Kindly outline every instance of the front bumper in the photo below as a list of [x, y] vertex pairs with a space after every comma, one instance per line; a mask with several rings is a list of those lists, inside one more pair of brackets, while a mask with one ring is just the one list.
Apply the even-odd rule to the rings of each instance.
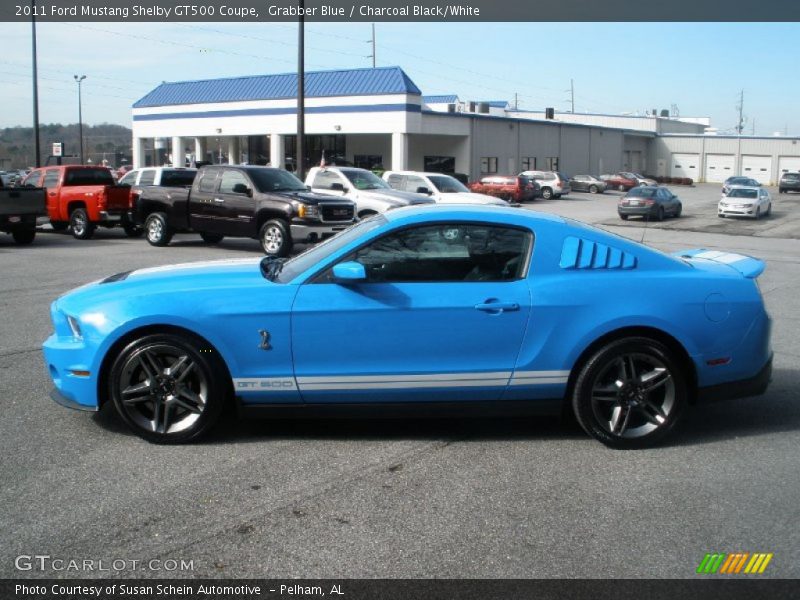
[[[53, 334], [43, 343], [43, 349], [45, 366], [54, 384], [54, 394], [50, 395], [57, 403], [72, 408], [78, 408], [82, 410], [97, 411], [99, 404], [97, 390], [97, 374], [93, 367], [95, 355], [93, 348], [89, 347], [84, 340]], [[74, 373], [89, 372], [89, 376], [78, 375]]]
[[758, 373], [751, 378], [704, 387], [698, 388], [697, 401], [700, 403], [734, 399], [760, 395], [764, 394], [771, 380], [773, 357], [771, 353], [766, 363]]
[[296, 243], [313, 243], [330, 237], [349, 227], [353, 223], [331, 224], [309, 224], [293, 222], [290, 225], [290, 229], [292, 241]]
[[743, 207], [732, 206], [730, 205], [726, 206], [718, 205], [718, 214], [728, 216], [732, 216], [755, 217], [756, 209], [756, 205], [750, 205]]
[[89, 406], [80, 404], [72, 400], [66, 396], [57, 388], [53, 388], [50, 393], [51, 399], [58, 404], [67, 408], [83, 411], [96, 412], [100, 409], [96, 406]]

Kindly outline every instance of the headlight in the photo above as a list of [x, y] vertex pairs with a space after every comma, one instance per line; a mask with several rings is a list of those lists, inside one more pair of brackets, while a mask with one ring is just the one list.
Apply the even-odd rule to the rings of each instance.
[[318, 217], [319, 213], [317, 205], [300, 204], [298, 208], [298, 216], [301, 218]]
[[70, 328], [74, 337], [79, 339], [82, 338], [82, 334], [79, 322], [74, 316], [67, 315], [67, 321]]

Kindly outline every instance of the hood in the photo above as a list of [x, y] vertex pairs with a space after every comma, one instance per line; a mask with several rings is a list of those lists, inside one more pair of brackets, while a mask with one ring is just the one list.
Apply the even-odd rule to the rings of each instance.
[[308, 191], [300, 191], [298, 192], [268, 192], [271, 194], [279, 194], [290, 200], [293, 199], [307, 204], [314, 205], [320, 202], [338, 202], [347, 204], [351, 204], [350, 200], [340, 196], [329, 194], [324, 194]]
[[483, 194], [473, 193], [464, 193], [460, 192], [456, 193], [438, 194], [436, 202], [441, 203], [474, 204], [509, 206], [509, 203], [502, 199]]
[[357, 193], [358, 198], [371, 199], [388, 202], [396, 207], [403, 206], [423, 204], [430, 204], [436, 202], [430, 197], [425, 195], [391, 189], [381, 189], [377, 190], [359, 190]]

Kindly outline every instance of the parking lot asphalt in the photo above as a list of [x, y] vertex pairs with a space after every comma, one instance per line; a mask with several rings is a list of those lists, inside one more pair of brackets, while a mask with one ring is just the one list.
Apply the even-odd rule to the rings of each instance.
[[[717, 219], [718, 186], [674, 187], [684, 201], [686, 217], [661, 224], [620, 221], [615, 212], [617, 193], [595, 196], [577, 193], [557, 201], [537, 201], [525, 207], [581, 219], [666, 250], [699, 247], [740, 251], [767, 259], [768, 269], [759, 282], [774, 323], [775, 373], [766, 396], [694, 407], [665, 446], [643, 451], [622, 452], [606, 449], [574, 427], [553, 418], [414, 420], [238, 421], [230, 416], [206, 442], [180, 447], [152, 446], [128, 433], [111, 410], [92, 416], [58, 407], [48, 397], [50, 386], [38, 348], [50, 331], [48, 304], [67, 289], [115, 272], [162, 264], [229, 257], [260, 256], [256, 241], [227, 239], [218, 246], [206, 246], [195, 236], [177, 236], [169, 248], [155, 248], [115, 231], [99, 231], [95, 239], [84, 243], [43, 228], [33, 246], [17, 247], [0, 234], [0, 401], [4, 417], [0, 421], [0, 540], [0, 577], [194, 576], [225, 577], [490, 577], [690, 578], [706, 552], [774, 552], [766, 577], [800, 577], [800, 538], [796, 535], [800, 508], [800, 408], [796, 399], [800, 383], [800, 227], [793, 212], [800, 196], [776, 196], [772, 218], [758, 223]], [[17, 571], [15, 557], [35, 554], [71, 559], [142, 561], [175, 559], [193, 561], [193, 569], [177, 572], [151, 569], [114, 571]]]

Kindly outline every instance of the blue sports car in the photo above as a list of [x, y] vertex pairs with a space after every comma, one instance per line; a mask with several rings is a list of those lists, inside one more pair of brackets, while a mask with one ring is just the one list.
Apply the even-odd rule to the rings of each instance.
[[293, 259], [246, 259], [187, 264], [122, 272], [65, 294], [51, 305], [55, 333], [44, 342], [45, 362], [55, 385], [52, 398], [64, 406], [93, 411], [110, 401], [133, 432], [152, 442], [172, 443], [192, 441], [210, 430], [229, 401], [244, 412], [271, 415], [332, 415], [348, 409], [410, 414], [475, 414], [570, 409], [587, 433], [611, 447], [632, 448], [653, 444], [673, 428], [687, 405], [704, 399], [762, 394], [771, 375], [770, 322], [756, 280], [765, 263], [751, 257], [718, 251], [692, 250], [669, 255], [575, 221], [512, 207], [442, 205], [402, 208], [363, 221]]

